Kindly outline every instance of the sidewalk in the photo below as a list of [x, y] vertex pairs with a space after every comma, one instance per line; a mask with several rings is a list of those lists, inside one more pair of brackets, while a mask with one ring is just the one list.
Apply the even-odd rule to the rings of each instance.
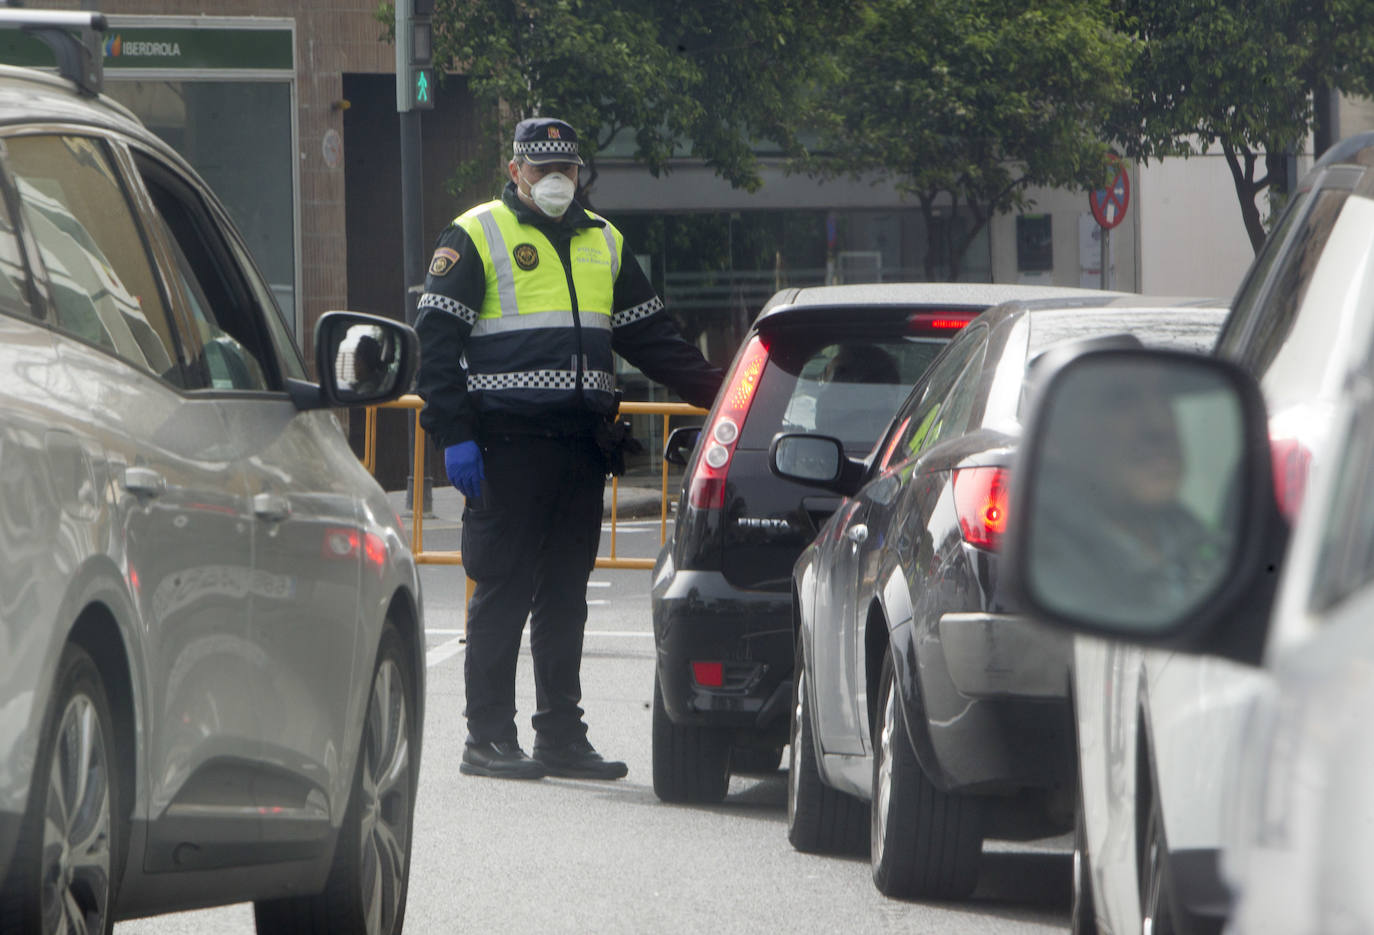
[[[632, 486], [621, 482], [618, 486], [617, 520], [660, 517], [661, 512], [661, 492], [659, 487]], [[446, 484], [432, 488], [430, 509], [424, 514], [425, 521], [436, 520], [457, 523], [461, 521], [464, 499], [455, 488]], [[388, 496], [402, 519], [408, 519], [411, 511], [406, 502], [406, 490], [389, 492]], [[609, 521], [612, 514], [612, 485], [608, 478], [602, 516]], [[677, 489], [669, 487], [669, 515], [671, 519], [676, 501]]]

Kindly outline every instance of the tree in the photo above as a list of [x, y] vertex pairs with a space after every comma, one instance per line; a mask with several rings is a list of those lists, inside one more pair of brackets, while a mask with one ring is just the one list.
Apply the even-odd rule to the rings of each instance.
[[[436, 62], [453, 62], [466, 77], [478, 105], [486, 156], [461, 167], [455, 182], [460, 188], [504, 163], [512, 123], [532, 115], [558, 116], [579, 128], [588, 165], [578, 181], [583, 202], [596, 179], [596, 156], [616, 140], [630, 140], [633, 156], [656, 175], [669, 169], [672, 159], [690, 153], [737, 187], [754, 190], [761, 184], [754, 144], [768, 140], [782, 152], [797, 153], [796, 120], [802, 61], [821, 52], [833, 26], [856, 0], [782, 0], [741, 4], [726, 0], [686, 4], [672, 0], [437, 0], [434, 14]], [[385, 5], [377, 16], [384, 24], [392, 13]]]
[[1374, 74], [1374, 4], [1360, 0], [1119, 0], [1119, 28], [1133, 37], [1140, 51], [1129, 77], [1133, 96], [1113, 118], [1113, 134], [1129, 155], [1142, 160], [1167, 156], [1185, 156], [1220, 145], [1231, 172], [1246, 230], [1256, 253], [1266, 238], [1258, 196], [1285, 178], [1286, 154], [1301, 148], [1314, 124], [1313, 91], [1319, 89], [1369, 94]]
[[[956, 280], [968, 246], [994, 215], [1029, 206], [1028, 189], [1034, 186], [1090, 188], [1104, 183], [1106, 164], [1105, 121], [1127, 92], [1121, 74], [1132, 53], [1131, 41], [1110, 29], [1106, 0], [870, 0], [855, 30], [840, 38], [823, 74], [815, 104], [822, 131], [820, 145], [799, 165], [821, 176], [877, 174], [894, 178], [899, 190], [916, 197], [932, 236], [925, 260], [926, 276], [934, 279], [943, 261]], [[971, 223], [940, 223], [936, 215], [948, 207], [954, 220], [966, 209]]]

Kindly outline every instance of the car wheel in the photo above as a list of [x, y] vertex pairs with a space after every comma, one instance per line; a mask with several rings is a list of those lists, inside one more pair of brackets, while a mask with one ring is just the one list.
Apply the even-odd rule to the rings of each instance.
[[1145, 829], [1145, 833], [1138, 864], [1143, 935], [1173, 935], [1177, 930], [1174, 920], [1173, 897], [1167, 862], [1168, 853], [1161, 810], [1157, 795], [1153, 795]]
[[902, 702], [898, 696], [892, 659], [889, 654], [882, 665], [874, 737], [871, 854], [873, 880], [880, 891], [890, 896], [952, 899], [969, 895], [976, 885], [981, 847], [981, 804], [975, 797], [947, 794], [937, 789], [923, 773], [910, 744]]
[[1070, 925], [1071, 935], [1098, 935], [1087, 844], [1085, 816], [1081, 787], [1077, 795], [1074, 832], [1074, 849], [1072, 861], [1072, 895]]
[[413, 821], [415, 766], [413, 759], [415, 719], [415, 682], [409, 657], [397, 630], [389, 623], [383, 631], [364, 721], [362, 741], [350, 799], [325, 892], [316, 896], [260, 901], [254, 906], [259, 935], [274, 933], [317, 933], [327, 935], [395, 935], [402, 930], [406, 902]]
[[799, 637], [794, 670], [787, 808], [788, 839], [796, 850], [811, 853], [847, 853], [862, 854], [868, 844], [867, 838], [869, 818], [865, 803], [825, 784], [819, 774], [807, 700], [808, 684]]
[[655, 678], [652, 723], [653, 784], [655, 793], [661, 801], [673, 803], [710, 803], [722, 801], [727, 793], [730, 773], [731, 734], [723, 730], [692, 726], [677, 726], [667, 715], [657, 674]]
[[60, 657], [53, 699], [39, 747], [33, 787], [10, 874], [0, 893], [0, 932], [30, 935], [75, 931], [106, 935], [112, 931], [117, 867], [111, 856], [119, 853], [122, 830], [115, 805], [119, 800], [113, 726], [103, 681], [90, 655], [78, 645], [68, 644]]
[[730, 770], [733, 774], [762, 775], [774, 774], [780, 767], [783, 751], [781, 747], [735, 747], [731, 752]]

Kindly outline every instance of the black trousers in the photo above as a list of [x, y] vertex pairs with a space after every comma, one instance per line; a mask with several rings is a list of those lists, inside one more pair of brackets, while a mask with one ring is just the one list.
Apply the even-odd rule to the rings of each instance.
[[530, 642], [536, 686], [536, 710], [532, 719], [538, 745], [560, 745], [586, 737], [581, 700], [580, 667], [587, 610], [586, 587], [598, 550], [605, 482], [604, 459], [592, 438], [579, 436], [555, 438], [524, 435], [498, 435], [481, 439], [485, 476], [481, 497], [465, 505], [461, 543], [465, 572], [476, 585], [467, 610], [465, 672], [468, 743], [516, 739], [515, 676], [525, 619], [530, 620]]

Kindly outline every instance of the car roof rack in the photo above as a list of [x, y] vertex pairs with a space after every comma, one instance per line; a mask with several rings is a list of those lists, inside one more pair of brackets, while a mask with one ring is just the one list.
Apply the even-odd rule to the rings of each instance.
[[[0, 28], [16, 28], [33, 35], [49, 46], [55, 52], [59, 74], [74, 82], [81, 93], [93, 96], [100, 94], [103, 87], [103, 52], [98, 44], [86, 42], [86, 36], [96, 33], [102, 33], [108, 28], [104, 13], [88, 12], [33, 10], [0, 6]], [[72, 30], [81, 30], [79, 35]]]

